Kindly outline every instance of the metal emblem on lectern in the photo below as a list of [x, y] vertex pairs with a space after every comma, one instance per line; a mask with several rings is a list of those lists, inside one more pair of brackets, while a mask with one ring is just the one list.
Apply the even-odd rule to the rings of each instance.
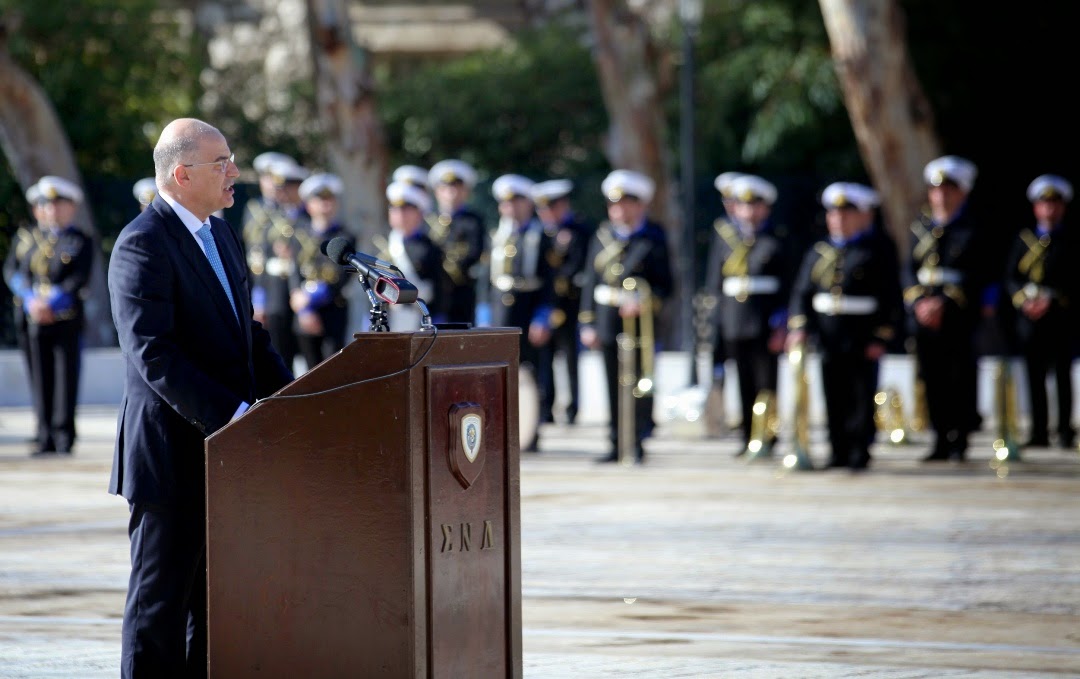
[[484, 466], [485, 458], [483, 451], [483, 411], [480, 404], [465, 402], [452, 405], [449, 414], [448, 461], [450, 470], [466, 490], [475, 482]]
[[469, 462], [475, 462], [479, 452], [481, 440], [481, 429], [482, 421], [480, 416], [476, 414], [470, 414], [462, 417], [461, 425], [462, 427], [462, 442], [465, 455]]

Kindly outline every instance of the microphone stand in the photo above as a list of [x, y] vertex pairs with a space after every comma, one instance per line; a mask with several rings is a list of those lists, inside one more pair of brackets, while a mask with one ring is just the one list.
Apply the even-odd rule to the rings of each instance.
[[387, 313], [382, 302], [374, 292], [370, 284], [366, 275], [360, 274], [358, 277], [362, 287], [369, 300], [370, 306], [369, 316], [370, 320], [370, 329], [374, 332], [389, 332], [390, 330]]

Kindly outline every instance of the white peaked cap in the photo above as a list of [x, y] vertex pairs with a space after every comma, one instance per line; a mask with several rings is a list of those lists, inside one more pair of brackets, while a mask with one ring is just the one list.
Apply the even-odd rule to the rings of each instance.
[[267, 173], [273, 176], [275, 180], [286, 182], [301, 182], [310, 176], [311, 172], [294, 161], [289, 159], [287, 160], [276, 160], [270, 163], [267, 168]]
[[725, 199], [732, 197], [731, 188], [734, 180], [741, 176], [742, 173], [731, 171], [722, 173], [715, 178], [714, 185], [717, 190]]
[[499, 177], [492, 183], [492, 195], [499, 201], [506, 201], [518, 196], [532, 200], [531, 192], [535, 182], [523, 176], [515, 174], [507, 174]]
[[[40, 199], [53, 200], [59, 198], [67, 199], [78, 204], [83, 200], [83, 192], [75, 182], [56, 176], [47, 175], [40, 178], [37, 183], [26, 191], [27, 201], [34, 202]], [[30, 197], [33, 190], [33, 198]]]
[[148, 177], [138, 180], [133, 186], [133, 196], [143, 205], [149, 205], [153, 200], [157, 193], [157, 189], [156, 182], [154, 177]]
[[431, 167], [428, 173], [428, 180], [430, 187], [439, 184], [446, 184], [460, 180], [470, 188], [474, 187], [477, 180], [476, 171], [468, 164], [463, 161], [455, 159], [451, 159], [438, 162]]
[[425, 213], [430, 211], [432, 206], [431, 199], [428, 193], [423, 189], [405, 181], [397, 181], [389, 184], [385, 193], [390, 206], [399, 207], [407, 204], [415, 207]]
[[970, 192], [973, 187], [977, 174], [977, 168], [971, 161], [957, 156], [944, 156], [931, 161], [925, 166], [923, 174], [925, 183], [930, 186], [940, 186], [943, 182], [951, 181], [958, 185], [964, 192]]
[[773, 205], [777, 198], [777, 189], [772, 183], [756, 175], [744, 174], [733, 179], [730, 187], [732, 198], [740, 202], [750, 202], [756, 199], [761, 199], [768, 205]]
[[535, 203], [542, 206], [558, 200], [567, 196], [572, 192], [574, 186], [572, 181], [568, 179], [555, 179], [537, 183], [532, 186], [531, 197]]
[[1032, 181], [1027, 190], [1027, 197], [1032, 202], [1042, 199], [1051, 199], [1059, 196], [1066, 203], [1070, 202], [1073, 195], [1073, 189], [1071, 183], [1059, 176], [1046, 174], [1038, 177]]
[[289, 162], [295, 165], [299, 164], [292, 157], [278, 152], [270, 151], [257, 155], [253, 161], [253, 167], [258, 174], [268, 174], [270, 171], [270, 166], [275, 163], [282, 162]]
[[428, 184], [428, 179], [429, 175], [428, 170], [416, 165], [404, 165], [397, 168], [392, 175], [392, 182], [397, 182], [401, 181], [410, 183], [417, 186], [426, 187]]
[[822, 205], [827, 208], [835, 208], [853, 206], [862, 211], [869, 211], [880, 204], [880, 196], [875, 190], [868, 186], [862, 184], [846, 182], [836, 182], [826, 187], [822, 193], [821, 200]]
[[647, 203], [651, 201], [655, 190], [655, 183], [651, 178], [639, 172], [623, 169], [619, 169], [610, 173], [603, 181], [601, 185], [601, 191], [609, 202], [616, 202], [626, 195], [637, 198], [643, 202]]
[[301, 200], [307, 200], [309, 197], [316, 196], [326, 191], [328, 191], [336, 197], [340, 197], [344, 190], [344, 185], [342, 180], [336, 175], [329, 173], [319, 173], [310, 176], [302, 182], [298, 190]]

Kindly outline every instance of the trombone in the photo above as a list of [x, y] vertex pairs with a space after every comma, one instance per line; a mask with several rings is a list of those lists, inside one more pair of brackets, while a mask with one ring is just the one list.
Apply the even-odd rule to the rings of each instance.
[[995, 410], [998, 430], [996, 440], [992, 443], [995, 453], [990, 465], [996, 469], [1001, 463], [1021, 461], [1021, 448], [1018, 442], [1018, 428], [1017, 419], [1018, 413], [1017, 398], [1010, 360], [1006, 357], [1001, 357], [996, 367], [994, 379], [995, 395]]
[[793, 418], [794, 440], [794, 450], [783, 458], [782, 463], [785, 468], [799, 470], [810, 470], [814, 469], [809, 453], [809, 382], [806, 372], [806, 345], [804, 341], [796, 344], [788, 354], [788, 360], [794, 374], [794, 409]]
[[767, 460], [773, 458], [773, 447], [779, 431], [779, 419], [776, 412], [777, 406], [776, 393], [769, 389], [761, 389], [752, 407], [750, 439], [747, 446], [747, 461], [751, 462]]
[[[623, 318], [623, 330], [616, 338], [618, 354], [618, 401], [619, 425], [617, 433], [617, 455], [619, 463], [623, 465], [632, 464], [637, 440], [637, 425], [636, 418], [637, 400], [652, 395], [654, 383], [653, 377], [655, 338], [653, 319], [653, 302], [651, 288], [645, 279], [638, 277], [628, 277], [622, 281], [620, 293], [622, 299], [637, 299], [640, 311], [639, 317], [628, 316]], [[638, 355], [640, 355], [640, 372], [638, 368]]]
[[874, 420], [878, 431], [885, 433], [890, 444], [899, 445], [908, 442], [908, 438], [905, 423], [902, 398], [898, 390], [892, 386], [888, 386], [875, 393], [874, 399], [875, 405]]

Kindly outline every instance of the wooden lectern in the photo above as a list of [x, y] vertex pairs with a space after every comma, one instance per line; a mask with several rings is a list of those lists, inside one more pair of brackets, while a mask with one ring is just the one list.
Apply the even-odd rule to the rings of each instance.
[[209, 670], [211, 678], [482, 678], [522, 676], [518, 398], [519, 329], [480, 329], [358, 334], [352, 343], [206, 440]]

